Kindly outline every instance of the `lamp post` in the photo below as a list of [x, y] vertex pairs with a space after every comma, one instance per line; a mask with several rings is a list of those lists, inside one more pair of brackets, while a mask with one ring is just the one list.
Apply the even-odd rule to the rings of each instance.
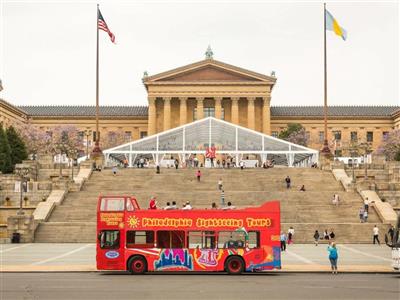
[[59, 143], [55, 143], [55, 148], [56, 152], [59, 151], [59, 177], [61, 180], [62, 176], [62, 154], [65, 153], [66, 153], [66, 148], [67, 144], [63, 142], [57, 142]]
[[87, 130], [86, 128], [85, 132], [86, 138], [86, 160], [88, 160], [89, 153], [88, 150], [89, 145], [88, 144], [89, 136], [93, 135], [92, 134], [92, 130]]
[[29, 166], [22, 164], [17, 164], [15, 170], [16, 174], [20, 177], [20, 199], [19, 210], [17, 213], [17, 215], [24, 215], [24, 211], [22, 209], [23, 194], [24, 186], [24, 182], [28, 181], [27, 180], [27, 176], [30, 170]]

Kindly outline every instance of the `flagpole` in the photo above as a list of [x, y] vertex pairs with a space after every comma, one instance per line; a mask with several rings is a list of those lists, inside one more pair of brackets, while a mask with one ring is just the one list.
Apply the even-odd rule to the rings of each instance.
[[99, 4], [97, 4], [96, 28], [96, 81], [96, 134], [95, 145], [92, 151], [92, 156], [94, 159], [99, 158], [102, 154], [102, 152], [99, 145], [100, 140], [99, 131], [99, 24]]
[[331, 153], [329, 148], [328, 141], [328, 137], [327, 116], [328, 112], [327, 101], [327, 56], [326, 35], [326, 3], [324, 3], [324, 145], [322, 151], [322, 153], [326, 154], [330, 154]]

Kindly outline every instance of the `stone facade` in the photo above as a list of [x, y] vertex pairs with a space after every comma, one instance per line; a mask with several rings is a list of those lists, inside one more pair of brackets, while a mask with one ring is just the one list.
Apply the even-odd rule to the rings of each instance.
[[[152, 76], [144, 76], [143, 82], [148, 94], [148, 107], [132, 106], [120, 106], [100, 107], [100, 137], [105, 138], [109, 132], [123, 131], [126, 143], [206, 117], [211, 116], [274, 136], [286, 128], [288, 123], [299, 123], [304, 126], [309, 136], [309, 148], [321, 149], [323, 142], [323, 108], [314, 106], [310, 107], [271, 106], [271, 95], [277, 78], [257, 73], [218, 61], [210, 58]], [[384, 135], [391, 130], [400, 128], [400, 107], [364, 106], [329, 107], [328, 120], [328, 140], [332, 149], [340, 156], [340, 151], [346, 149], [352, 140], [370, 143], [373, 151], [379, 145]], [[93, 144], [95, 127], [95, 107], [85, 106], [25, 106], [17, 107], [0, 99], [0, 120], [6, 127], [14, 123], [23, 123], [29, 121], [46, 132], [59, 125], [74, 125], [85, 134], [84, 140], [88, 142], [90, 148]]]

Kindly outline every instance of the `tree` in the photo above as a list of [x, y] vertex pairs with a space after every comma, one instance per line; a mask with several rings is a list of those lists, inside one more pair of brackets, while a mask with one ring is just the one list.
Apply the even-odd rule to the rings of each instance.
[[28, 158], [26, 147], [23, 141], [20, 136], [12, 126], [10, 126], [6, 131], [8, 142], [10, 146], [11, 152], [11, 162], [13, 166], [18, 163], [20, 163], [24, 160]]
[[301, 145], [303, 146], [307, 146], [308, 142], [308, 137], [305, 129], [301, 124], [295, 123], [289, 123], [286, 129], [281, 132], [280, 131], [279, 138], [280, 138], [295, 144]]
[[108, 149], [125, 143], [125, 136], [124, 131], [120, 130], [116, 131], [112, 131], [108, 132], [106, 137], [102, 138], [100, 141], [100, 145], [102, 149]]
[[5, 174], [7, 173], [11, 173], [13, 170], [13, 166], [11, 160], [11, 151], [10, 146], [8, 142], [7, 136], [3, 128], [2, 124], [0, 124], [0, 171]]
[[376, 153], [385, 155], [388, 160], [393, 160], [400, 161], [400, 129], [398, 129], [391, 132], [384, 136], [383, 140], [380, 146], [377, 148]]
[[16, 128], [17, 131], [21, 137], [27, 149], [28, 155], [32, 154], [35, 157], [42, 154], [47, 154], [51, 153], [51, 133], [43, 130], [32, 124], [29, 120], [26, 124], [23, 124]]

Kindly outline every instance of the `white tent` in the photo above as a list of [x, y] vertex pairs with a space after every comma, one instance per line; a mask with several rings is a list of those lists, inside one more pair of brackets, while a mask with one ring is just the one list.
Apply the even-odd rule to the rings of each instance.
[[111, 159], [123, 160], [127, 159], [131, 168], [137, 158], [145, 155], [149, 156], [151, 155], [155, 164], [159, 164], [167, 157], [174, 155], [178, 155], [182, 162], [192, 154], [205, 154], [208, 147], [215, 147], [217, 155], [222, 154], [229, 155], [236, 158], [236, 162], [242, 160], [243, 156], [254, 155], [258, 156], [261, 162], [274, 159], [276, 165], [285, 165], [290, 167], [299, 166], [308, 166], [318, 161], [318, 151], [313, 149], [298, 145], [252, 130], [221, 120], [212, 117], [208, 117], [194, 122], [159, 133], [145, 138], [124, 144], [103, 151], [106, 161], [106, 165], [110, 164]]

